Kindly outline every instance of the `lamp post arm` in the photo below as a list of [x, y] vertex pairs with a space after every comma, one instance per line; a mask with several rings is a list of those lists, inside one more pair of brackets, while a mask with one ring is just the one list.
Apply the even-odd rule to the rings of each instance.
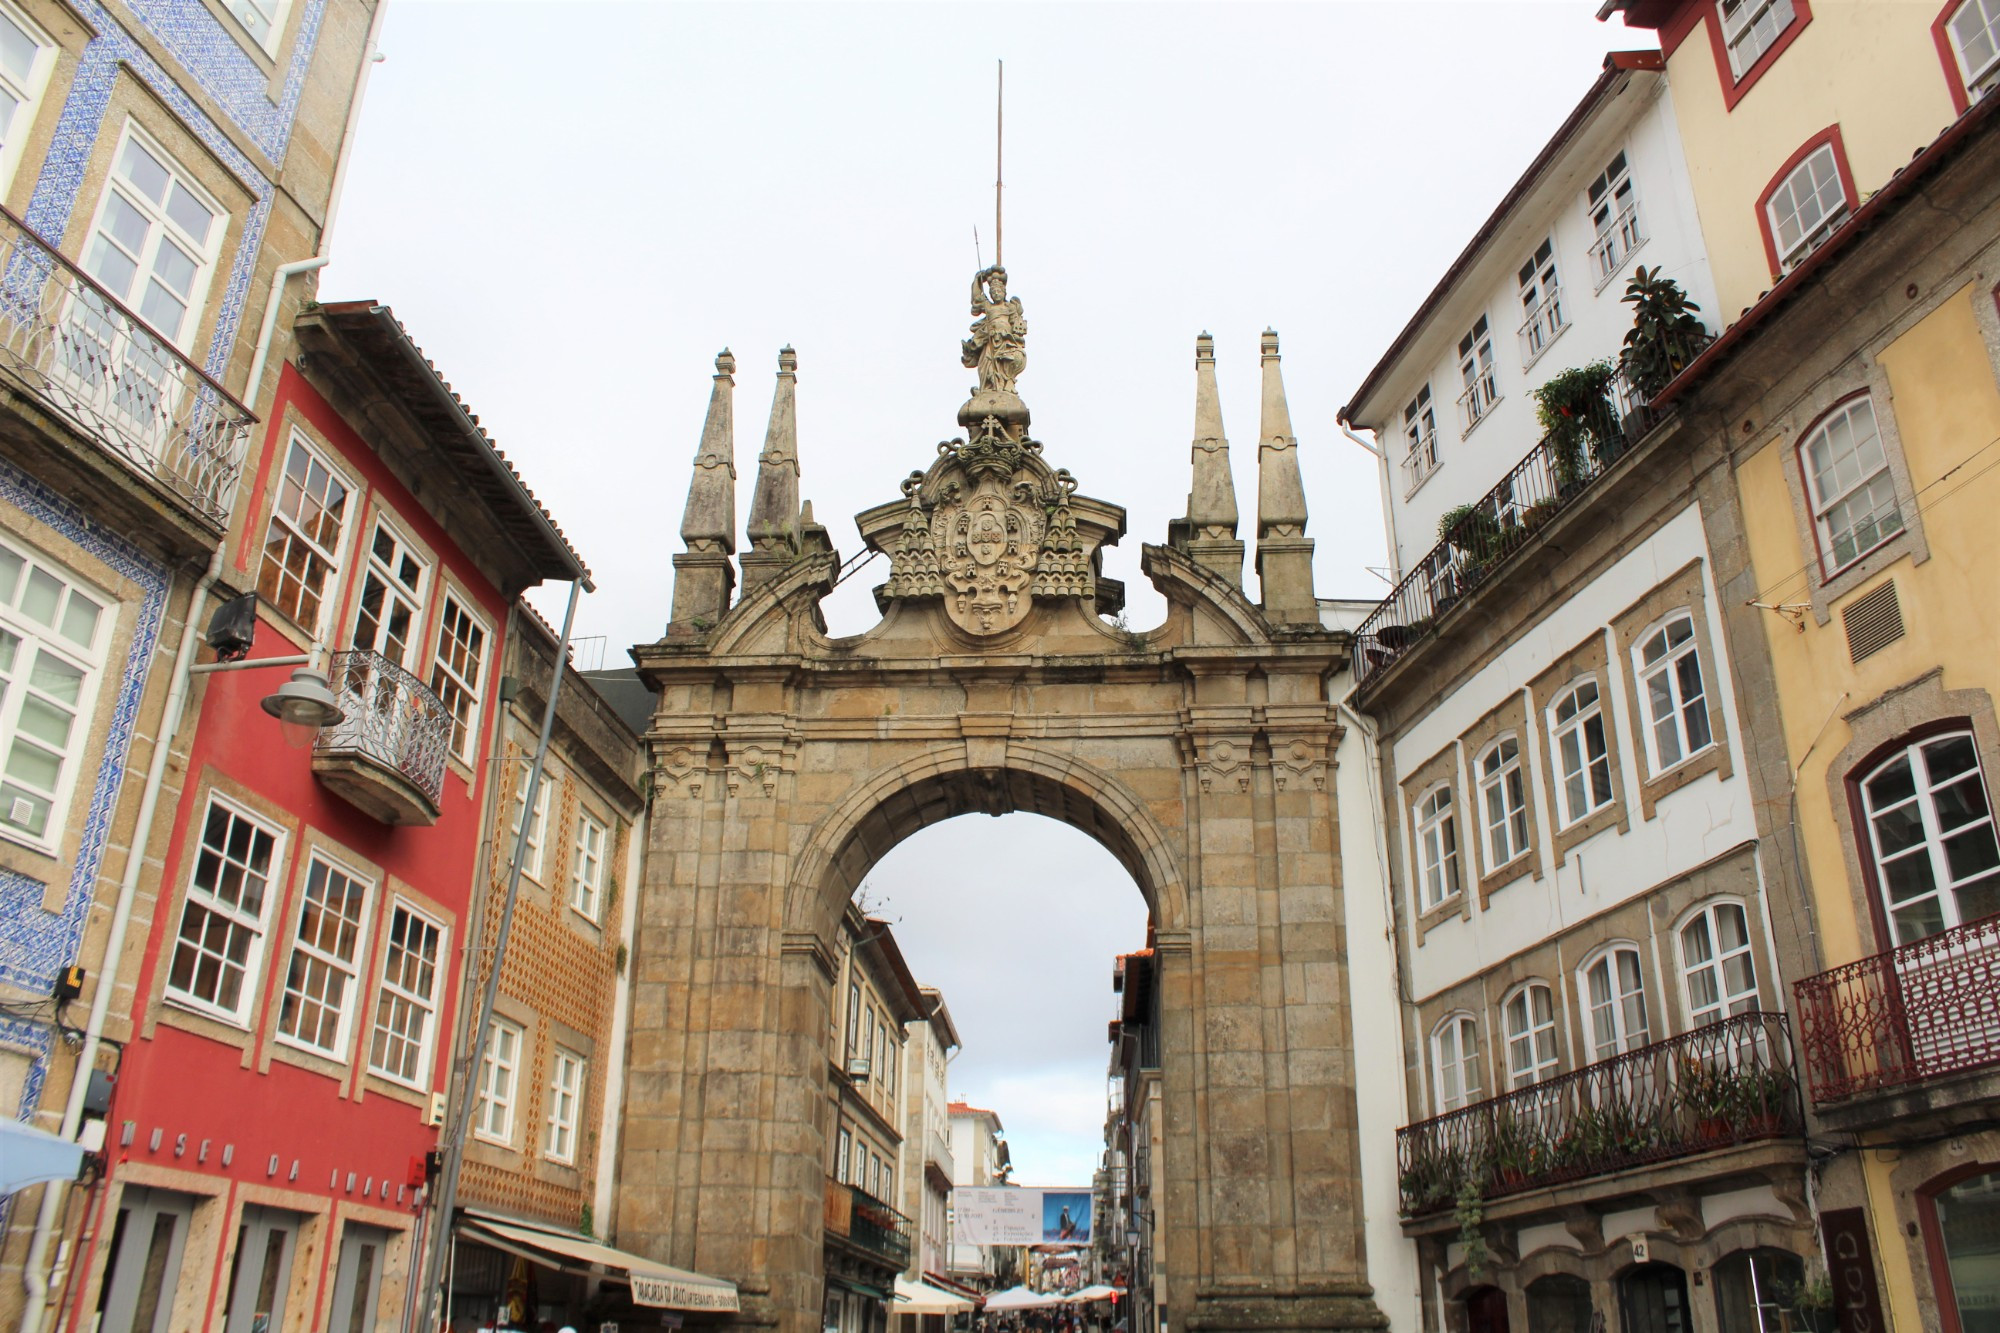
[[222, 661], [198, 664], [188, 668], [187, 674], [193, 676], [269, 667], [313, 665], [317, 658], [317, 653], [313, 653], [234, 661]]

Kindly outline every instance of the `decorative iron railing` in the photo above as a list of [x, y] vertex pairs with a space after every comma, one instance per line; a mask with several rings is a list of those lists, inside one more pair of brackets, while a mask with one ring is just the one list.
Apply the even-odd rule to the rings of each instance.
[[1406, 495], [1412, 492], [1437, 469], [1440, 459], [1435, 430], [1423, 432], [1418, 440], [1410, 445], [1403, 461], [1403, 468], [1406, 479]]
[[1467, 433], [1483, 419], [1498, 402], [1497, 380], [1490, 365], [1477, 372], [1473, 380], [1457, 398], [1463, 433]]
[[328, 682], [345, 715], [343, 721], [320, 732], [315, 748], [316, 754], [359, 754], [399, 774], [436, 804], [441, 799], [443, 777], [452, 742], [453, 720], [449, 710], [420, 679], [378, 652], [356, 648], [334, 653]]
[[1401, 1129], [1398, 1138], [1401, 1208], [1406, 1217], [1452, 1208], [1468, 1187], [1482, 1197], [1496, 1197], [1738, 1144], [1800, 1134], [1803, 1118], [1786, 1017], [1752, 1011]]
[[844, 1237], [855, 1246], [897, 1268], [907, 1267], [911, 1252], [911, 1221], [907, 1216], [858, 1187], [829, 1178], [826, 1184], [825, 1226], [829, 1233]]
[[[1544, 524], [1570, 505], [1655, 422], [1648, 399], [1621, 372], [1613, 371], [1600, 398], [1566, 417], [1561, 428], [1549, 432], [1502, 480], [1476, 502], [1465, 507], [1453, 524], [1362, 624], [1355, 637], [1356, 682], [1364, 692], [1372, 680], [1413, 647], [1432, 636], [1436, 619], [1465, 597]], [[1667, 350], [1669, 364], [1684, 368], [1707, 346], [1708, 336]]]
[[255, 419], [249, 410], [103, 287], [43, 241], [14, 214], [0, 208], [0, 372], [17, 381], [43, 403], [138, 474], [161, 483], [216, 525], [226, 525]]
[[1866, 1093], [1902, 1087], [1938, 1077], [2000, 1064], [2000, 915], [1979, 920], [1807, 978], [1795, 983], [1801, 1050], [1815, 1104], [1822, 1105]]

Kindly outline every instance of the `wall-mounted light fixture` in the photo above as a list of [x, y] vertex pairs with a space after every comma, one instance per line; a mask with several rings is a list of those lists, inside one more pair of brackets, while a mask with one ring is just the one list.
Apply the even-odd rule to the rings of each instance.
[[262, 710], [279, 721], [284, 743], [295, 749], [312, 748], [321, 730], [341, 723], [346, 716], [319, 665], [320, 647], [316, 641], [309, 653], [256, 659], [246, 657], [254, 639], [256, 593], [247, 593], [220, 606], [210, 624], [207, 639], [220, 660], [189, 667], [190, 675], [286, 666], [298, 667], [287, 682], [261, 701]]

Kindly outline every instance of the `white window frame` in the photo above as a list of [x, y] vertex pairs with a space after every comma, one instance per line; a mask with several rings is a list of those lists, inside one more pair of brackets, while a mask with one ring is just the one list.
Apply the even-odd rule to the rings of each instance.
[[[2000, 0], [1964, 0], [1946, 24], [1950, 44], [1969, 102], [1976, 102], [2000, 85]], [[1970, 16], [1980, 20], [1978, 29], [1990, 50], [1983, 62], [1976, 68], [1969, 63], [1961, 21]]]
[[1532, 980], [1513, 989], [1502, 1002], [1503, 1025], [1506, 1037], [1508, 1076], [1511, 1090], [1528, 1087], [1554, 1077], [1560, 1070], [1556, 1012], [1553, 989], [1544, 981]]
[[1523, 367], [1531, 366], [1568, 327], [1562, 304], [1562, 290], [1558, 266], [1553, 251], [1553, 236], [1543, 239], [1516, 276], [1524, 319], [1518, 331]]
[[[173, 1004], [220, 1019], [236, 1027], [248, 1027], [247, 1016], [261, 990], [262, 971], [268, 944], [268, 922], [282, 891], [287, 839], [285, 830], [218, 792], [210, 791], [201, 807], [198, 826], [190, 829], [183, 854], [189, 862], [181, 912], [167, 951], [165, 997]], [[174, 985], [173, 976], [190, 906], [195, 905], [199, 894], [201, 909], [247, 932], [251, 940], [239, 965], [243, 974], [234, 1008]], [[254, 914], [222, 901], [195, 881], [204, 861], [205, 836], [211, 813], [218, 808], [271, 839], [268, 868], [265, 874], [261, 900]]]
[[[1560, 827], [1569, 828], [1615, 802], [1614, 765], [1604, 711], [1603, 685], [1595, 675], [1586, 675], [1563, 688], [1547, 711], [1552, 755], [1556, 769]], [[1601, 772], [1603, 800], [1589, 801], [1597, 784], [1591, 780]], [[1575, 710], [1565, 719], [1563, 709], [1580, 698], [1585, 690], [1591, 691], [1589, 702], [1575, 702]], [[1579, 807], [1573, 799], [1571, 784], [1575, 783], [1588, 803]], [[1600, 749], [1591, 752], [1590, 742], [1594, 735]]]
[[572, 909], [593, 923], [598, 923], [601, 910], [610, 837], [609, 827], [587, 811], [579, 811], [573, 860], [570, 905]]
[[[376, 885], [371, 877], [318, 847], [309, 850], [300, 877], [297, 903], [274, 1037], [281, 1044], [344, 1062], [350, 1045], [361, 988], [361, 977], [368, 955], [370, 913]], [[361, 895], [353, 925], [352, 956], [346, 959], [306, 938], [307, 912], [312, 905], [313, 875], [321, 867], [325, 873], [323, 883], [331, 885], [336, 874], [360, 889]], [[335, 1030], [331, 1045], [322, 1044], [288, 1028], [286, 1006], [293, 996], [335, 1012]], [[302, 965], [309, 970], [317, 964], [340, 987], [337, 1004], [295, 988]]]
[[[451, 756], [462, 763], [472, 763], [481, 723], [485, 686], [494, 646], [492, 627], [476, 609], [473, 599], [451, 584], [446, 582], [439, 609], [431, 657], [431, 669], [427, 683], [453, 718], [454, 732]], [[475, 673], [470, 681], [458, 667], [448, 662], [445, 654], [451, 611], [455, 606], [481, 636]], [[454, 691], [462, 694], [466, 706], [461, 718], [451, 696]]]
[[[387, 510], [378, 509], [371, 517], [366, 545], [357, 553], [359, 584], [355, 590], [349, 644], [368, 648], [416, 677], [419, 672], [424, 636], [426, 611], [434, 563], [403, 531]], [[360, 631], [369, 581], [380, 581], [385, 605], [398, 604], [410, 615], [400, 656], [389, 650], [388, 618], [385, 614], [378, 622], [376, 643], [361, 645]], [[385, 535], [394, 546], [392, 557], [398, 565], [406, 559], [417, 567], [416, 586], [409, 585], [376, 551], [377, 540]]]
[[[1579, 992], [1583, 1007], [1587, 1039], [1593, 1063], [1601, 1062], [1649, 1044], [1654, 1039], [1645, 995], [1643, 955], [1633, 943], [1620, 940], [1593, 953], [1577, 970]], [[1623, 959], [1632, 960], [1629, 977], [1621, 965]], [[1603, 986], [1596, 985], [1601, 970]]]
[[1647, 239], [1641, 228], [1635, 186], [1632, 178], [1628, 150], [1620, 150], [1586, 189], [1586, 209], [1594, 236], [1590, 251], [1597, 292], [1611, 281]]
[[[403, 1086], [422, 1089], [428, 1084], [438, 1004], [438, 985], [446, 964], [448, 944], [447, 927], [400, 895], [392, 899], [388, 941], [383, 952], [383, 968], [369, 1043], [368, 1069], [374, 1074]], [[423, 991], [405, 982], [392, 965], [396, 953], [414, 960], [419, 979], [428, 965], [430, 983]], [[414, 1050], [412, 1075], [406, 1076], [377, 1055], [378, 1047], [385, 1055], [400, 1045]], [[410, 947], [410, 932], [397, 933], [397, 918], [405, 918], [415, 932], [427, 932], [432, 942], [428, 957]], [[408, 1015], [417, 1017], [417, 1030], [414, 1036], [407, 1030]], [[399, 1012], [405, 1015], [400, 1023], [391, 1016]]]
[[550, 1108], [544, 1148], [544, 1157], [561, 1164], [572, 1165], [576, 1162], [587, 1064], [581, 1054], [559, 1045], [554, 1048], [551, 1061]]
[[19, 74], [0, 65], [0, 88], [17, 103], [14, 113], [0, 128], [0, 194], [9, 190], [21, 162], [59, 54], [59, 46], [50, 35], [14, 4], [0, 0], [0, 17], [15, 25], [35, 47], [25, 72]]
[[[258, 557], [258, 583], [260, 602], [298, 625], [316, 640], [322, 639], [340, 601], [342, 571], [350, 555], [350, 538], [365, 489], [302, 431], [295, 427], [290, 433]], [[311, 624], [297, 619], [273, 596], [263, 591], [266, 571], [272, 563], [272, 535], [282, 529], [289, 547], [294, 541], [303, 545], [309, 556], [325, 566], [324, 578], [315, 595], [318, 602]], [[286, 512], [287, 489], [293, 485], [290, 464], [295, 453], [306, 458], [306, 482], [310, 482], [315, 465], [325, 473], [329, 483], [342, 488], [341, 508], [331, 549], [305, 530], [300, 519]], [[284, 563], [276, 562], [280, 573], [278, 588], [283, 589]], [[300, 501], [306, 497], [305, 482], [297, 483]], [[313, 497], [316, 506], [328, 492]]]
[[[111, 244], [136, 264], [135, 282], [141, 285], [155, 273], [154, 263], [162, 244], [170, 241], [195, 263], [195, 273], [189, 284], [180, 328], [170, 335], [146, 322], [148, 328], [181, 353], [191, 355], [232, 216], [184, 165], [134, 120], [128, 119], [119, 134], [101, 195], [88, 228], [79, 267], [102, 285], [94, 258], [100, 242]], [[212, 221], [207, 238], [198, 240], [169, 215], [165, 206], [148, 198], [121, 174], [129, 146], [135, 144], [169, 172], [171, 186], [177, 182], [193, 200], [211, 213]], [[140, 213], [149, 225], [140, 253], [135, 256], [105, 230], [105, 218], [114, 194]], [[117, 299], [143, 321], [143, 285]]]
[[842, 1184], [849, 1184], [850, 1163], [853, 1141], [851, 1132], [845, 1126], [837, 1130], [833, 1176], [836, 1181]]
[[[1714, 723], [1708, 714], [1709, 683], [1700, 652], [1701, 641], [1691, 608], [1682, 607], [1661, 618], [1640, 635], [1631, 653], [1644, 717], [1645, 744], [1653, 776], [1659, 776], [1708, 751], [1716, 742]], [[1691, 657], [1701, 694], [1688, 697], [1681, 664]], [[1661, 744], [1661, 731], [1670, 729], [1677, 752], [1670, 759]], [[1671, 630], [1685, 622], [1687, 637], [1673, 641]], [[1690, 719], [1697, 717], [1704, 735], [1698, 742]], [[1658, 657], [1651, 655], [1654, 643], [1661, 645]]]
[[[1732, 899], [1718, 899], [1702, 904], [1682, 919], [1675, 932], [1690, 1030], [1740, 1015], [1758, 1011], [1761, 1006], [1750, 917], [1742, 903]], [[1724, 917], [1735, 918], [1739, 942], [1725, 946]], [[1741, 984], [1747, 968], [1747, 985]]]
[[1482, 313], [1458, 343], [1458, 360], [1463, 390], [1458, 400], [1463, 420], [1462, 438], [1481, 422], [1499, 401], [1496, 357], [1493, 351], [1490, 322]]
[[[0, 837], [51, 854], [59, 854], [80, 776], [92, 751], [91, 738], [106, 670], [107, 650], [115, 632], [120, 603], [88, 581], [24, 543], [0, 540], [0, 569], [13, 564], [13, 591], [0, 597], [0, 630], [17, 640], [11, 666], [0, 681]], [[57, 759], [54, 786], [10, 772], [16, 745], [24, 747], [24, 759], [37, 752]], [[22, 606], [32, 588], [46, 591], [55, 584], [48, 625]], [[73, 611], [94, 606], [87, 640], [74, 638], [65, 629]], [[75, 700], [65, 699], [54, 678], [75, 681]], [[29, 826], [37, 803], [46, 805], [39, 834]], [[46, 656], [57, 671], [37, 681], [37, 668]], [[22, 822], [14, 821], [18, 803], [26, 801], [30, 808]], [[50, 733], [65, 716], [68, 722], [60, 742]], [[23, 717], [32, 710], [33, 721], [24, 728]]]
[[1791, 0], [1718, 0], [1718, 12], [1733, 77], [1739, 82], [1796, 20], [1796, 11]]
[[1510, 732], [1495, 739], [1475, 760], [1475, 775], [1488, 873], [1501, 869], [1527, 853], [1529, 841], [1529, 818], [1525, 771], [1519, 737]]
[[1403, 411], [1403, 429], [1406, 448], [1404, 467], [1407, 478], [1406, 498], [1436, 471], [1441, 461], [1436, 428], [1434, 407], [1430, 384], [1426, 382]]
[[1420, 795], [1413, 809], [1420, 909], [1427, 912], [1453, 900], [1463, 889], [1459, 842], [1457, 838], [1452, 783], [1447, 781], [1434, 784]]
[[1479, 1025], [1475, 1017], [1467, 1011], [1457, 1011], [1443, 1018], [1432, 1030], [1430, 1041], [1433, 1084], [1433, 1101], [1436, 1114], [1443, 1115], [1482, 1100], [1484, 1096], [1483, 1078], [1480, 1063]]
[[[1817, 144], [1774, 188], [1764, 203], [1765, 217], [1782, 274], [1791, 270], [1830, 236], [1847, 219], [1853, 209], [1840, 173], [1838, 156], [1832, 141]], [[1827, 193], [1829, 189], [1838, 194], [1838, 201], [1828, 207]], [[1809, 205], [1820, 211], [1809, 217], [1805, 211]], [[1789, 242], [1785, 239], [1786, 230], [1797, 232]]]
[[[1888, 450], [1871, 394], [1861, 393], [1836, 406], [1800, 443], [1798, 454], [1812, 514], [1823, 575], [1829, 579], [1907, 531]], [[1843, 486], [1839, 480], [1841, 466], [1852, 459], [1856, 477]], [[1834, 430], [1843, 427], [1848, 448], [1834, 452]], [[1872, 525], [1875, 538], [1863, 546], [1855, 535]], [[1864, 499], [1870, 504], [1866, 513], [1857, 517], [1849, 511]], [[1845, 529], [1835, 527], [1836, 511], [1846, 523]], [[1848, 542], [1848, 554], [1841, 558], [1842, 541]], [[1825, 445], [1825, 464], [1818, 456]]]
[[[494, 1018], [486, 1049], [481, 1059], [474, 1111], [473, 1135], [476, 1139], [501, 1146], [512, 1147], [514, 1117], [525, 1036], [523, 1028], [505, 1020]], [[504, 1059], [501, 1054], [503, 1047], [509, 1051]]]
[[[549, 792], [556, 782], [553, 767], [545, 762], [540, 782], [537, 787], [535, 806], [530, 820], [528, 837], [523, 850], [522, 873], [538, 884], [542, 882], [544, 844], [546, 839]], [[520, 832], [527, 785], [532, 772], [532, 761], [527, 761], [521, 768], [512, 805], [513, 815], [509, 835], [509, 855]]]
[[[1864, 824], [1861, 850], [1869, 859], [1876, 890], [1895, 945], [1905, 945], [1936, 932], [1905, 936], [1897, 913], [1929, 900], [1937, 904], [1940, 931], [1956, 928], [1968, 919], [1957, 898], [1961, 889], [1992, 877], [1990, 868], [1955, 878], [1948, 853], [1947, 842], [1963, 842], [1983, 832], [1989, 841], [1996, 837], [1990, 794], [1976, 737], [1970, 730], [1951, 730], [1923, 736], [1876, 763], [1860, 778], [1861, 801]], [[1938, 809], [1938, 793], [1972, 782], [1985, 813], [1948, 825]], [[1907, 858], [1924, 865], [1931, 888], [1927, 892], [1913, 893], [1899, 903], [1892, 897], [1890, 866]], [[1879, 806], [1871, 785], [1901, 761], [1909, 763], [1912, 795]], [[1957, 741], [1970, 747], [1973, 767], [1935, 779], [1931, 749]], [[1884, 842], [1885, 817], [1912, 805], [1918, 816], [1915, 840], [1891, 847]]]
[[293, 0], [223, 0], [224, 5], [252, 45], [268, 56], [275, 56], [287, 24]]

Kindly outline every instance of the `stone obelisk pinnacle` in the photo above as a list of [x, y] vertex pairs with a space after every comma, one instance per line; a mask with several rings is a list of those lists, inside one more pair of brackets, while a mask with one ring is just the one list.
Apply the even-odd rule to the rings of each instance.
[[1312, 563], [1313, 541], [1306, 537], [1307, 509], [1281, 372], [1278, 334], [1268, 328], [1261, 337], [1262, 397], [1258, 462], [1259, 480], [1256, 561], [1263, 611], [1274, 624], [1320, 625], [1313, 585]]
[[735, 360], [727, 348], [717, 357], [713, 388], [681, 525], [684, 552], [673, 557], [675, 573], [670, 632], [701, 633], [720, 620], [729, 607], [736, 577], [730, 560], [735, 550], [735, 485], [733, 411], [733, 375]]

